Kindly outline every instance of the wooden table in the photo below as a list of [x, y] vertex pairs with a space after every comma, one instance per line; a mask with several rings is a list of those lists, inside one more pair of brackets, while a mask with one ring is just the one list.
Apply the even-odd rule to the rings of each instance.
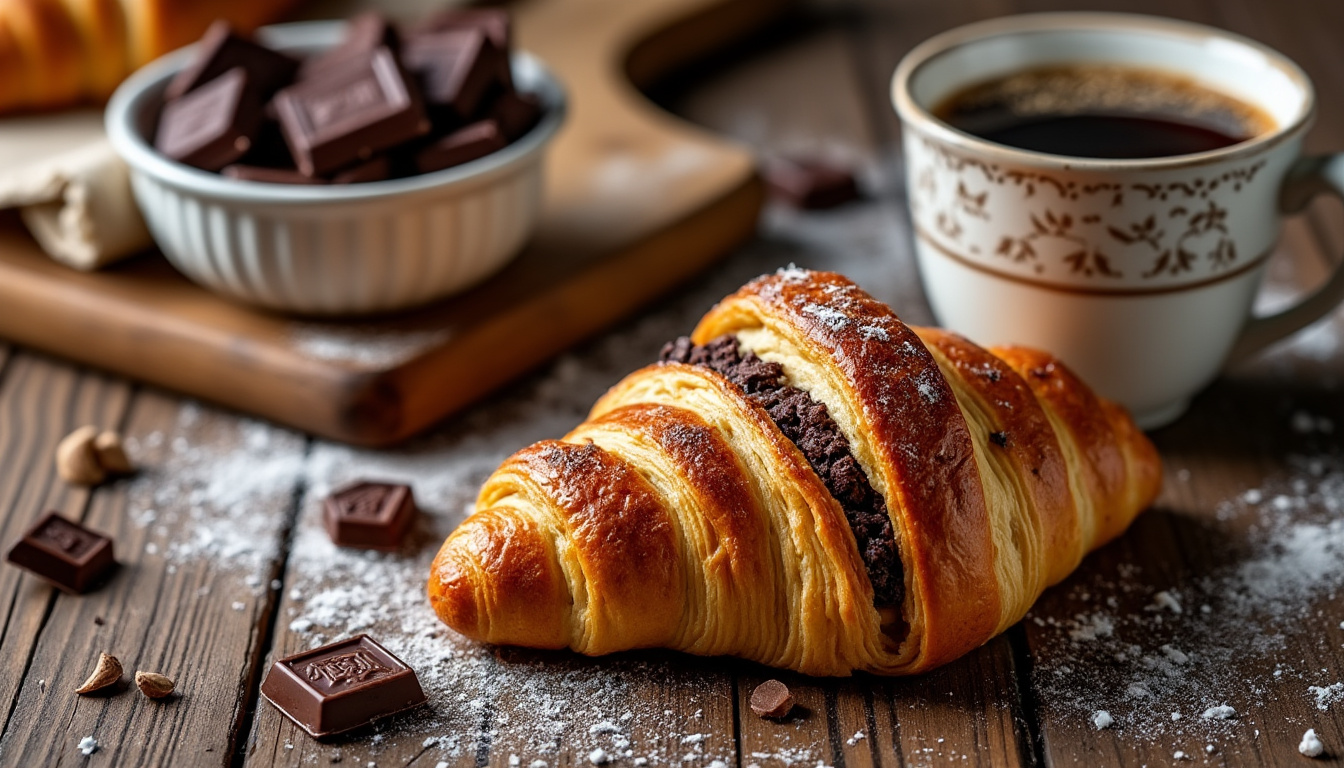
[[[917, 41], [956, 24], [1008, 13], [1065, 7], [1059, 0], [877, 0], [819, 5], [661, 95], [677, 112], [764, 149], [823, 149], [862, 163], [872, 193], [864, 202], [821, 215], [769, 210], [757, 241], [685, 290], [400, 450], [373, 454], [320, 441], [0, 343], [0, 541], [7, 545], [43, 510], [56, 508], [114, 536], [122, 568], [110, 584], [84, 598], [59, 594], [9, 566], [0, 569], [0, 765], [213, 765], [542, 766], [581, 764], [722, 766], [1117, 764], [1305, 764], [1296, 747], [1305, 729], [1313, 728], [1336, 763], [1344, 745], [1344, 663], [1344, 399], [1344, 312], [1221, 380], [1197, 399], [1188, 417], [1154, 435], [1165, 460], [1166, 484], [1158, 503], [1120, 540], [1089, 557], [1075, 575], [1046, 594], [1026, 621], [967, 657], [921, 679], [816, 681], [781, 674], [799, 696], [799, 715], [782, 726], [753, 717], [745, 699], [769, 670], [736, 662], [646, 652], [598, 660], [473, 646], [435, 624], [421, 592], [427, 563], [488, 472], [513, 449], [572, 427], [599, 393], [691, 325], [710, 303], [754, 275], [791, 262], [846, 272], [913, 322], [930, 322], [912, 259], [888, 80], [897, 59]], [[276, 656], [361, 630], [376, 635], [418, 668], [432, 701], [422, 712], [324, 745], [310, 740], [257, 698], [260, 676]], [[1310, 147], [1344, 148], [1344, 4], [1301, 0], [1105, 0], [1089, 7], [1157, 13], [1213, 23], [1257, 38], [1296, 57], [1324, 95]], [[396, 555], [367, 556], [331, 548], [318, 524], [319, 500], [330, 487], [363, 474], [410, 479], [426, 512], [408, 547]], [[50, 460], [57, 440], [84, 422], [120, 428], [130, 437], [142, 474], [89, 492], [60, 482]], [[1329, 206], [1289, 224], [1267, 291], [1269, 302], [1312, 287], [1344, 247], [1344, 221]], [[72, 696], [101, 650], [176, 679], [181, 696], [155, 703], [132, 690], [101, 698]], [[1225, 703], [1237, 712], [1232, 719], [1204, 718], [1204, 710]], [[76, 746], [87, 735], [99, 750], [85, 759]], [[1092, 719], [1103, 708], [1117, 721], [1099, 730]]]

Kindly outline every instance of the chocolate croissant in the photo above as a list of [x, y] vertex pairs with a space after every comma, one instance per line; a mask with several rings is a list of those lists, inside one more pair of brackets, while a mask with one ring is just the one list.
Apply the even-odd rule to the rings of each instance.
[[1019, 620], [1045, 588], [1069, 575], [1087, 552], [1120, 534], [1159, 491], [1161, 463], [1152, 445], [1120, 407], [1100, 398], [1051, 355], [1025, 348], [984, 349], [948, 331], [907, 327], [886, 307], [840, 275], [790, 269], [758, 279], [712, 308], [689, 337], [665, 346], [661, 362], [633, 373], [603, 395], [586, 420], [561, 441], [543, 441], [515, 453], [485, 482], [472, 515], [445, 541], [433, 564], [427, 590], [438, 616], [456, 631], [479, 641], [600, 654], [636, 648], [665, 647], [701, 655], [732, 655], [813, 675], [912, 674], [946, 663], [981, 645]]

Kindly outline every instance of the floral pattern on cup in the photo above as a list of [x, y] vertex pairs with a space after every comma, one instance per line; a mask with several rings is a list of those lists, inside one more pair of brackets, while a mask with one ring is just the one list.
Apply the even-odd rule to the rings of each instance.
[[911, 205], [917, 227], [925, 237], [959, 256], [996, 271], [1045, 281], [1090, 282], [1096, 285], [1199, 281], [1246, 266], [1267, 254], [1239, 252], [1228, 218], [1228, 196], [1236, 196], [1253, 186], [1266, 164], [1263, 158], [1204, 174], [1160, 183], [1090, 181], [1086, 177], [1006, 166], [961, 154], [921, 134], [913, 142], [921, 151], [911, 153], [913, 188]]

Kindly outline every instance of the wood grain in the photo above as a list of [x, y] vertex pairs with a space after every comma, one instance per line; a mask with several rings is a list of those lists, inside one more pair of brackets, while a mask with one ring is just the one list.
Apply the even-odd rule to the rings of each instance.
[[[1113, 646], [1069, 639], [1081, 613], [1105, 612], [1118, 620], [1115, 637], [1151, 651], [1196, 625], [1152, 621], [1151, 595], [1164, 588], [1192, 596], [1249, 557], [1256, 514], [1242, 500], [1247, 490], [1285, 487], [1295, 478], [1291, 455], [1344, 461], [1344, 311], [1313, 332], [1233, 371], [1196, 400], [1189, 417], [1156, 434], [1168, 475], [1162, 498], [1125, 536], [1088, 558], [1077, 573], [1045, 594], [1026, 621], [960, 661], [917, 679], [816, 681], [736, 662], [647, 652], [600, 659], [476, 646], [437, 626], [423, 608], [423, 569], [486, 473], [514, 447], [568, 430], [601, 389], [654, 355], [664, 338], [684, 331], [710, 303], [748, 277], [788, 262], [847, 272], [913, 322], [929, 322], [907, 236], [895, 123], [885, 98], [890, 69], [909, 46], [943, 28], [1000, 13], [1058, 8], [1056, 0], [878, 0], [820, 5], [668, 97], [673, 109], [762, 153], [804, 149], [836, 152], [861, 166], [870, 194], [855, 206], [814, 215], [769, 208], [759, 239], [631, 322], [396, 451], [361, 451], [319, 442], [74, 368], [25, 351], [0, 352], [0, 543], [8, 543], [43, 508], [60, 507], [116, 534], [123, 570], [106, 588], [82, 599], [56, 595], [10, 567], [0, 567], [0, 766], [69, 763], [86, 728], [105, 745], [92, 759], [131, 765], [389, 765], [517, 768], [587, 766], [599, 747], [623, 768], [640, 756], [658, 756], [652, 766], [793, 768], [890, 766], [1173, 765], [1179, 749], [1199, 765], [1304, 765], [1295, 748], [1303, 730], [1315, 728], [1336, 764], [1344, 750], [1344, 709], [1318, 710], [1304, 686], [1344, 680], [1344, 594], [1305, 601], [1279, 645], [1238, 656], [1238, 669], [1222, 670], [1211, 654], [1251, 626], [1237, 623], [1207, 648], [1189, 648], [1192, 679], [1226, 684], [1172, 698], [1195, 721], [1201, 697], [1228, 701], [1240, 715], [1226, 725], [1144, 730], [1125, 718], [1102, 732], [1091, 724], [1092, 705], [1127, 680], [1127, 667], [1097, 652]], [[433, 689], [428, 709], [324, 744], [309, 739], [256, 697], [257, 678], [272, 658], [359, 630], [406, 647]], [[185, 496], [147, 503], [152, 488], [227, 475], [237, 447], [247, 467], [294, 466], [294, 479], [243, 505], [266, 523], [263, 577], [283, 580], [278, 591], [208, 555], [189, 562], [146, 550], [199, 532]], [[1322, 92], [1344, 85], [1344, 54], [1332, 41], [1340, 9], [1306, 2], [1103, 0], [1099, 8], [1155, 12], [1230, 26], [1281, 48], [1307, 66]], [[317, 518], [321, 496], [337, 483], [370, 472], [418, 479], [425, 514], [401, 553], [371, 557], [326, 546]], [[151, 471], [92, 493], [66, 488], [50, 470], [55, 440], [83, 421], [125, 424]], [[1278, 294], [1310, 289], [1344, 250], [1344, 224], [1335, 205], [1290, 223], [1268, 281]], [[154, 705], [132, 691], [110, 699], [59, 698], [92, 654], [110, 644], [130, 666], [154, 664], [181, 676], [182, 699]], [[786, 680], [807, 711], [783, 724], [759, 720], [746, 705], [753, 684], [772, 676]], [[1308, 142], [1319, 149], [1338, 147], [1344, 114], [1328, 105]], [[1331, 433], [1293, 429], [1299, 411], [1333, 421]], [[268, 433], [272, 449], [248, 455], [248, 435]], [[193, 463], [173, 451], [175, 437], [202, 454]], [[155, 507], [165, 531], [136, 523]], [[1324, 519], [1320, 504], [1301, 508], [1302, 520]]]

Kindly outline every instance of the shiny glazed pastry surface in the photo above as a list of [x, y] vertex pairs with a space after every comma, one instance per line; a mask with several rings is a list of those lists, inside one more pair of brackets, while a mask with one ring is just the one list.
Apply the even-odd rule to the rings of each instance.
[[825, 408], [892, 519], [904, 583], [900, 608], [874, 605], [874, 591], [846, 515], [799, 448], [740, 386], [704, 366], [662, 362], [636, 371], [603, 395], [586, 421], [561, 440], [540, 442], [511, 456], [485, 483], [472, 515], [447, 539], [433, 564], [427, 589], [435, 611], [447, 625], [474, 640], [600, 654], [650, 646], [706, 655], [731, 655], [814, 675], [913, 674], [955, 659], [1020, 620], [1044, 588], [1068, 576], [1086, 553], [1121, 533], [1158, 492], [1161, 465], [1153, 447], [1121, 408], [1101, 399], [1049, 354], [1021, 348], [983, 349], [945, 330], [906, 327], [888, 308], [839, 275], [790, 269], [754, 281], [709, 311], [690, 338], [697, 345], [732, 336], [742, 352], [781, 366], [786, 382]]

